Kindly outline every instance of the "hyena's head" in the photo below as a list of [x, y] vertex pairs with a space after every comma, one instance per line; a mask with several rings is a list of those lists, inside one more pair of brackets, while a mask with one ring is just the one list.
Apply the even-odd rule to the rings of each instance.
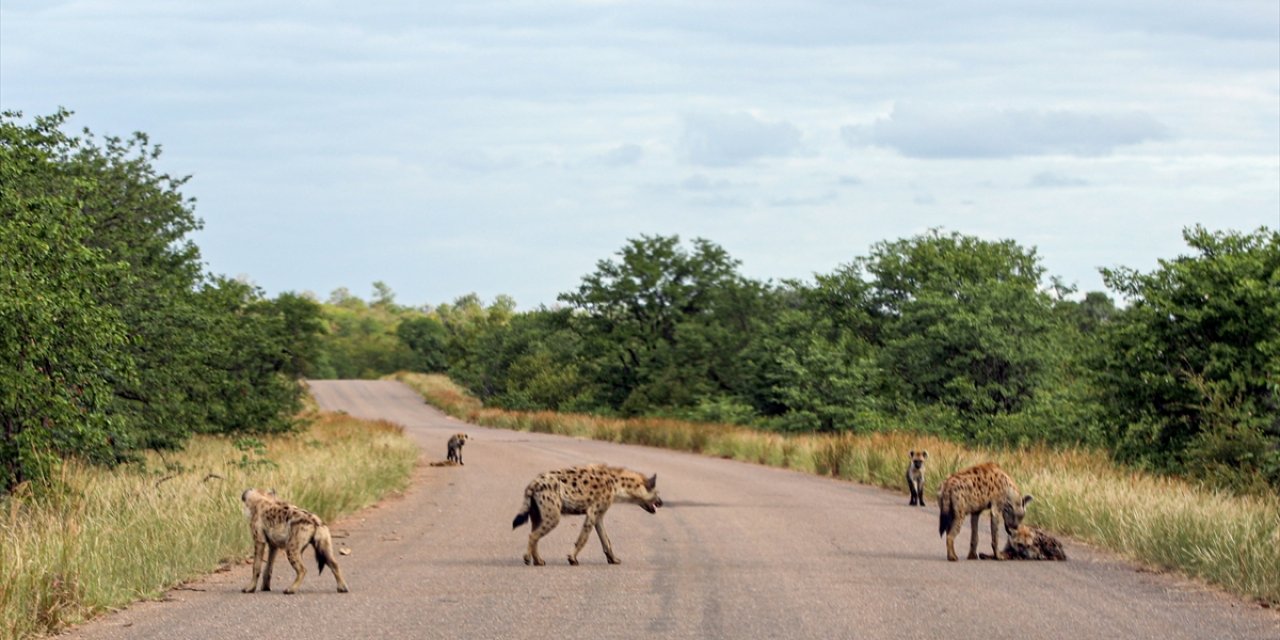
[[1026, 512], [1025, 507], [1032, 499], [1031, 495], [1021, 495], [1011, 488], [1007, 493], [1001, 512], [1005, 530], [1010, 535], [1015, 535], [1021, 524]]
[[454, 436], [459, 446], [465, 444], [469, 437], [466, 433], [458, 433]]
[[640, 473], [628, 472], [631, 477], [622, 483], [622, 489], [618, 497], [618, 501], [630, 502], [638, 505], [651, 514], [656, 512], [656, 508], [661, 507], [663, 504], [656, 488], [656, 474], [645, 478]]
[[265, 501], [274, 501], [276, 498], [276, 493], [274, 489], [270, 489], [263, 491], [256, 488], [248, 488], [242, 494], [242, 509], [246, 517], [252, 518], [252, 512], [255, 506]]
[[915, 469], [922, 470], [928, 457], [928, 452], [925, 450], [917, 451], [913, 450], [909, 452], [910, 466]]
[[1010, 543], [1017, 547], [1032, 547], [1035, 543], [1035, 531], [1026, 525], [1019, 525], [1016, 530], [1010, 533], [1011, 538]]

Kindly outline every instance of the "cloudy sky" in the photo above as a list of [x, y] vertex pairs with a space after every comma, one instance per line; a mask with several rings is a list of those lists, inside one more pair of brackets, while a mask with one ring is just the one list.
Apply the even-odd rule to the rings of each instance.
[[1273, 0], [1047, 0], [759, 2], [627, 1], [235, 0], [0, 0], [0, 107], [36, 116], [64, 106], [77, 112], [71, 124], [105, 134], [147, 133], [164, 147], [160, 170], [194, 177], [184, 188], [206, 226], [195, 238], [211, 272], [247, 278], [268, 292], [311, 291], [323, 299], [340, 286], [368, 299], [374, 280], [386, 281], [402, 304], [437, 304], [474, 291], [486, 300], [508, 293], [525, 309], [551, 303], [627, 242], [643, 233], [708, 238], [742, 262], [741, 273], [758, 279], [811, 278], [868, 253], [873, 243], [912, 236], [933, 227], [1035, 247], [1049, 272], [1090, 291], [1104, 288], [1096, 268], [1121, 265], [1147, 270], [1186, 251], [1180, 231], [1191, 224], [1238, 230], [1280, 227], [1280, 4]]

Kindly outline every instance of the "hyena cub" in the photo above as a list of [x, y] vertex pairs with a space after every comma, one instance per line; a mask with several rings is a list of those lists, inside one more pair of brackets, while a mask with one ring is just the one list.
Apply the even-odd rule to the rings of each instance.
[[522, 508], [513, 521], [513, 529], [531, 520], [531, 529], [527, 551], [523, 558], [525, 563], [540, 566], [545, 564], [537, 549], [538, 541], [556, 527], [562, 515], [586, 515], [585, 521], [573, 552], [567, 558], [571, 565], [578, 565], [578, 556], [585, 544], [593, 527], [597, 533], [609, 563], [616, 564], [621, 562], [615, 555], [603, 525], [603, 516], [614, 502], [629, 502], [638, 505], [651, 514], [663, 505], [656, 490], [656, 475], [645, 478], [642, 474], [622, 468], [596, 464], [544, 472], [537, 476], [525, 489]]
[[467, 433], [457, 433], [448, 440], [447, 447], [447, 461], [456, 463], [462, 466], [462, 448], [468, 439]]
[[906, 480], [911, 497], [909, 505], [914, 506], [925, 506], [924, 491], [924, 466], [929, 454], [926, 450], [917, 451], [909, 451], [909, 461], [906, 471]]
[[1010, 535], [1005, 548], [1000, 553], [998, 558], [990, 554], [983, 553], [978, 555], [982, 559], [1027, 560], [1042, 560], [1065, 561], [1067, 557], [1061, 543], [1055, 538], [1046, 532], [1038, 528], [1025, 525], [1021, 525]]
[[269, 591], [273, 567], [277, 551], [282, 548], [296, 574], [295, 581], [285, 590], [284, 594], [294, 594], [302, 582], [306, 571], [301, 559], [301, 554], [309, 544], [313, 546], [319, 570], [322, 574], [326, 565], [331, 566], [339, 592], [349, 592], [334, 553], [329, 529], [318, 516], [277, 498], [273, 492], [264, 492], [251, 488], [242, 493], [243, 508], [254, 544], [252, 580], [242, 591], [249, 594], [255, 591], [261, 574], [263, 591]]
[[1025, 505], [1033, 499], [1030, 495], [1023, 496], [1011, 478], [994, 463], [984, 463], [955, 473], [945, 480], [939, 492], [938, 499], [940, 510], [939, 534], [946, 535], [947, 556], [949, 561], [957, 561], [954, 541], [962, 526], [964, 516], [968, 515], [971, 519], [971, 538], [968, 559], [977, 559], [978, 525], [982, 512], [990, 509], [992, 546], [993, 559], [999, 559], [998, 532], [998, 522], [1002, 520], [1007, 534], [1013, 536], [1025, 514]]

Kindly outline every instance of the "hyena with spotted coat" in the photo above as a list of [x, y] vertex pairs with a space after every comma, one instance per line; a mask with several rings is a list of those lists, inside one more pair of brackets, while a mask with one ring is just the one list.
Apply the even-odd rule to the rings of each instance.
[[594, 464], [545, 472], [537, 476], [525, 489], [522, 508], [513, 521], [513, 530], [530, 520], [531, 526], [527, 551], [523, 557], [525, 563], [540, 566], [546, 564], [537, 551], [538, 541], [556, 527], [562, 515], [586, 515], [584, 524], [573, 551], [568, 557], [569, 564], [578, 565], [577, 557], [587, 542], [591, 529], [595, 529], [609, 563], [617, 565], [620, 561], [614, 553], [603, 523], [604, 515], [614, 502], [628, 502], [638, 505], [651, 514], [663, 505], [656, 489], [656, 475], [645, 477], [641, 474], [624, 468]]
[[958, 471], [945, 480], [939, 492], [938, 499], [940, 510], [939, 534], [946, 535], [947, 556], [949, 561], [957, 561], [954, 542], [962, 527], [964, 515], [971, 516], [971, 538], [968, 559], [977, 559], [978, 531], [979, 518], [984, 511], [990, 510], [993, 559], [999, 560], [999, 528], [998, 523], [1002, 521], [1007, 534], [1013, 536], [1025, 515], [1025, 507], [1033, 498], [1029, 495], [1023, 496], [1010, 476], [994, 463], [989, 462]]
[[307, 573], [300, 556], [307, 546], [313, 546], [319, 571], [322, 573], [326, 565], [330, 566], [337, 583], [337, 592], [348, 592], [348, 588], [334, 554], [330, 531], [320, 518], [314, 514], [277, 498], [273, 491], [265, 492], [250, 488], [242, 494], [243, 507], [254, 543], [252, 581], [241, 590], [247, 594], [256, 591], [260, 574], [262, 579], [262, 591], [269, 591], [273, 567], [277, 551], [282, 548], [296, 575], [294, 582], [285, 590], [285, 594], [294, 594]]
[[906, 479], [911, 497], [909, 506], [926, 506], [924, 495], [924, 467], [929, 453], [924, 450], [919, 451], [911, 450], [909, 454], [909, 461], [906, 472]]
[[450, 438], [447, 443], [447, 461], [456, 463], [462, 466], [462, 449], [468, 439], [467, 433], [457, 433]]
[[1010, 535], [1005, 548], [1001, 551], [998, 558], [986, 553], [979, 554], [980, 559], [1029, 560], [1040, 560], [1063, 561], [1067, 559], [1065, 552], [1060, 542], [1054, 537], [1041, 529], [1023, 524], [1019, 526], [1016, 531]]

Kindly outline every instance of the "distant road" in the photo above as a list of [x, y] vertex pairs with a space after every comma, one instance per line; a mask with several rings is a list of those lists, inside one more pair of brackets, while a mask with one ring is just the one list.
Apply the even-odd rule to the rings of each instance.
[[[533, 638], [716, 638], [751, 640], [759, 638], [1039, 639], [1280, 639], [1280, 615], [1173, 577], [1147, 573], [1078, 544], [1067, 544], [1069, 562], [946, 562], [935, 508], [908, 508], [906, 495], [794, 472], [663, 450], [477, 427], [443, 416], [400, 383], [379, 381], [315, 381], [311, 389], [323, 408], [401, 423], [431, 461], [444, 459], [447, 436], [461, 430], [472, 436], [464, 451], [464, 468], [423, 467], [406, 495], [332, 525], [340, 543], [353, 551], [340, 559], [352, 593], [336, 594], [331, 574], [316, 576], [310, 550], [305, 559], [311, 571], [298, 595], [238, 592], [249, 576], [246, 564], [171, 593], [167, 601], [137, 605], [77, 630], [70, 637], [172, 640], [176, 638]], [[632, 505], [615, 505], [604, 521], [622, 565], [608, 566], [594, 533], [575, 568], [564, 561], [581, 527], [581, 517], [567, 517], [540, 545], [547, 567], [529, 567], [521, 563], [529, 528], [510, 529], [526, 483], [542, 470], [599, 460], [655, 474], [666, 505], [653, 516]], [[293, 577], [282, 557], [276, 568], [277, 590]]]

